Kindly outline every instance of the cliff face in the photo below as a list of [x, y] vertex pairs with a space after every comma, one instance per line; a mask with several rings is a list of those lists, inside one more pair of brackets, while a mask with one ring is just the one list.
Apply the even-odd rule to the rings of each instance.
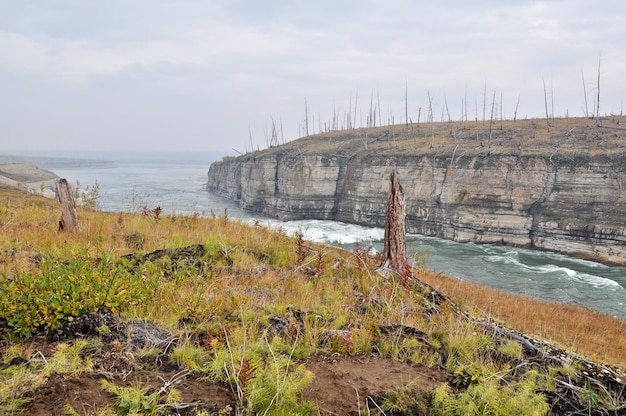
[[626, 164], [624, 160], [606, 158], [575, 160], [552, 160], [546, 157], [492, 156], [477, 156], [456, 162], [451, 169], [451, 160], [429, 156], [379, 156], [368, 154], [346, 158], [337, 156], [303, 155], [293, 152], [274, 152], [260, 157], [246, 156], [212, 164], [208, 174], [208, 188], [212, 192], [240, 202], [242, 207], [282, 219], [326, 219], [384, 227], [389, 175], [393, 166], [398, 171], [407, 202], [407, 232], [464, 242], [498, 243], [543, 248], [608, 262], [626, 263], [626, 192]]
[[32, 194], [38, 194], [50, 198], [56, 198], [56, 183], [60, 177], [50, 171], [40, 168], [36, 165], [19, 163], [2, 163], [0, 166], [0, 185], [26, 190]]

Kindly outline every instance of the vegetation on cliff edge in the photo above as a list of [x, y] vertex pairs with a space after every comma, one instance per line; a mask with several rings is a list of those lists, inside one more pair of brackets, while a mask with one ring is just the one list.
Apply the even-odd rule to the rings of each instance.
[[326, 132], [302, 138], [257, 152], [248, 153], [243, 157], [257, 157], [279, 152], [292, 151], [302, 154], [313, 154], [346, 157], [367, 154], [385, 156], [428, 155], [447, 159], [452, 164], [474, 156], [509, 155], [521, 157], [546, 157], [552, 160], [564, 159], [570, 163], [580, 163], [595, 157], [617, 157], [626, 155], [626, 116], [615, 115], [598, 119], [582, 118], [563, 118], [478, 121], [424, 122]]

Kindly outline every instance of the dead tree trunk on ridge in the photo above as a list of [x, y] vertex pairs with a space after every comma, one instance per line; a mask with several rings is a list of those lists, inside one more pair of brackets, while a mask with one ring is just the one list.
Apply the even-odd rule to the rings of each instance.
[[396, 273], [405, 281], [410, 278], [410, 268], [407, 261], [406, 254], [406, 205], [402, 187], [399, 181], [397, 173], [393, 170], [390, 176], [390, 184], [387, 207], [385, 228], [384, 245], [382, 256], [383, 263], [381, 267], [392, 271]]
[[78, 218], [77, 217], [75, 200], [72, 193], [70, 186], [66, 179], [60, 179], [57, 183], [57, 192], [61, 206], [62, 216], [59, 225], [59, 230], [64, 231], [74, 230], [79, 228]]

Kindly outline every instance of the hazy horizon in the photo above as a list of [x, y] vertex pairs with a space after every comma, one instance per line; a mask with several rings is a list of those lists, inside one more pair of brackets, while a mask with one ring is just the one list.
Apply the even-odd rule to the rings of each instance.
[[308, 118], [309, 133], [317, 132], [338, 118], [337, 127], [344, 126], [348, 117], [359, 126], [366, 126], [371, 106], [379, 110], [377, 118], [382, 124], [405, 123], [405, 96], [408, 100], [408, 118], [424, 121], [432, 103], [432, 119], [482, 119], [485, 107], [488, 120], [492, 102], [504, 118], [539, 118], [547, 115], [577, 117], [596, 111], [598, 78], [600, 74], [600, 114], [622, 114], [626, 83], [626, 48], [622, 45], [626, 34], [626, 3], [607, 0], [590, 4], [581, 0], [564, 0], [503, 2], [495, 0], [471, 2], [452, 0], [444, 5], [406, 0], [321, 2], [234, 0], [170, 2], [162, 0], [113, 1], [104, 3], [36, 0], [29, 2], [3, 2], [0, 6], [0, 72], [4, 81], [0, 86], [0, 153], [27, 151], [224, 152], [232, 155], [266, 147], [274, 125], [287, 142], [304, 135]]
[[158, 161], [162, 160], [175, 161], [206, 161], [209, 163], [228, 155], [228, 152], [213, 152], [209, 151], [205, 152], [177, 152], [155, 151], [151, 152], [137, 151], [122, 152], [108, 151], [94, 151], [74, 150], [70, 149], [62, 150], [39, 150], [33, 151], [23, 150], [19, 150], [4, 152], [0, 150], [0, 164], [5, 163], [25, 163], [34, 162], [40, 165], [40, 167], [46, 167], [46, 159], [50, 162], [66, 160], [109, 162]]

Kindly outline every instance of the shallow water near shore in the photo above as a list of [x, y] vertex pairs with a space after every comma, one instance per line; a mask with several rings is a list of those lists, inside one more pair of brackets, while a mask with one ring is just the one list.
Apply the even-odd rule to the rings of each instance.
[[[109, 165], [54, 167], [53, 171], [73, 184], [78, 181], [82, 190], [98, 183], [100, 196], [98, 203], [100, 209], [106, 211], [140, 211], [143, 206], [151, 209], [160, 206], [165, 214], [190, 215], [195, 213], [206, 216], [213, 215], [226, 216], [248, 222], [256, 222], [291, 233], [302, 231], [308, 240], [336, 245], [352, 250], [355, 243], [378, 250], [382, 249], [383, 229], [360, 226], [329, 221], [308, 220], [284, 222], [266, 218], [240, 209], [235, 203], [208, 193], [205, 188], [209, 164], [221, 157], [213, 153], [148, 154], [90, 154], [82, 157], [115, 162]], [[503, 246], [458, 243], [411, 234], [407, 240], [407, 249], [413, 262], [425, 265], [448, 276], [476, 283], [506, 292], [550, 301], [581, 305], [626, 320], [626, 267], [611, 267], [558, 254]]]

